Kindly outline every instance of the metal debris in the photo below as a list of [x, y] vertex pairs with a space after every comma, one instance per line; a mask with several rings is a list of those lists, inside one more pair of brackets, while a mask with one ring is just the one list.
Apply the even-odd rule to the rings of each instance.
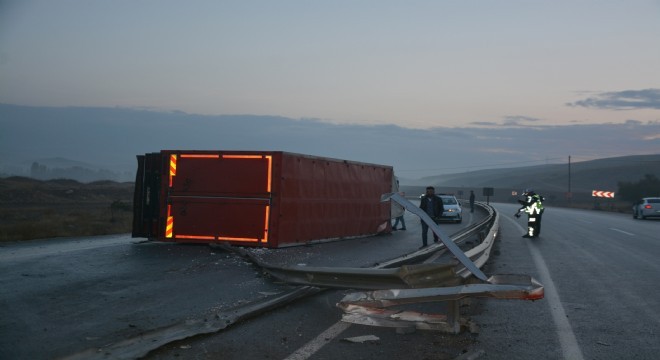
[[361, 336], [346, 338], [342, 339], [342, 340], [350, 342], [357, 343], [371, 342], [380, 341], [380, 338], [374, 335], [363, 335], [365, 336]]
[[[457, 333], [464, 329], [471, 329], [471, 324], [460, 317], [458, 300], [469, 297], [489, 297], [501, 299], [514, 299], [535, 300], [543, 298], [544, 291], [542, 285], [532, 278], [524, 275], [498, 275], [490, 278], [487, 283], [469, 284], [459, 286], [416, 289], [401, 289], [379, 290], [368, 292], [358, 292], [348, 294], [336, 305], [345, 312], [341, 321], [352, 323], [372, 326], [395, 327], [414, 327], [421, 330], [432, 330]], [[384, 309], [393, 306], [436, 301], [447, 301], [449, 306], [448, 314], [428, 314], [412, 311], [394, 310]]]

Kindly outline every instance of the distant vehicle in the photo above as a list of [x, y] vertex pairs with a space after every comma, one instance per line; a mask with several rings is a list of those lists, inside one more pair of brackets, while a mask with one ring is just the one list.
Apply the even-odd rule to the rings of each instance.
[[638, 219], [644, 219], [648, 217], [660, 217], [660, 197], [646, 197], [648, 198], [643, 198], [636, 202], [633, 206], [633, 218]]
[[445, 220], [449, 220], [453, 221], [457, 223], [462, 223], [462, 209], [459, 202], [454, 195], [440, 194], [436, 196], [441, 198], [443, 202], [444, 210], [443, 214], [441, 219]]

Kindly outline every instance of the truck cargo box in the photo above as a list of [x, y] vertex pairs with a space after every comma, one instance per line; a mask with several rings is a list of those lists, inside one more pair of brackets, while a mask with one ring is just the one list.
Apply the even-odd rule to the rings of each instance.
[[133, 237], [144, 237], [163, 241], [186, 242], [219, 242], [245, 246], [256, 246], [272, 248], [371, 235], [390, 231], [390, 203], [380, 203], [380, 195], [393, 191], [393, 168], [386, 166], [284, 152], [236, 151], [184, 151], [164, 150], [158, 153], [151, 153], [138, 156], [138, 169], [136, 180], [134, 206]]

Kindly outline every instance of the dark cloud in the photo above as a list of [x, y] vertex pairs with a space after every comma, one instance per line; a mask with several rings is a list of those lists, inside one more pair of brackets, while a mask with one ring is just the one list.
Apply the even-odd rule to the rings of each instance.
[[604, 92], [588, 98], [567, 104], [569, 106], [579, 106], [583, 107], [616, 110], [649, 109], [660, 109], [660, 89], [645, 89], [643, 90], [630, 90], [615, 92]]
[[285, 151], [381, 164], [393, 165], [400, 177], [413, 179], [431, 175], [448, 174], [488, 168], [526, 166], [566, 159], [569, 154], [575, 159], [590, 159], [629, 155], [658, 153], [660, 146], [660, 122], [646, 123], [630, 120], [623, 124], [566, 125], [562, 126], [529, 125], [537, 119], [523, 116], [510, 116], [505, 119], [525, 126], [487, 123], [480, 127], [440, 127], [429, 129], [409, 129], [392, 125], [337, 125], [313, 119], [303, 120], [272, 116], [236, 115], [206, 116], [174, 112], [166, 113], [141, 110], [102, 108], [55, 108], [0, 105], [0, 173], [11, 165], [28, 167], [34, 159], [60, 157], [107, 167], [116, 164], [113, 168], [132, 173], [136, 168], [135, 155], [166, 149], [193, 150], [236, 150]]
[[482, 127], [499, 127], [524, 126], [528, 126], [526, 123], [541, 121], [541, 119], [536, 118], [527, 116], [517, 115], [511, 116], [505, 116], [501, 122], [497, 122], [479, 121], [470, 122], [469, 125], [474, 125]]
[[470, 122], [469, 125], [486, 126], [499, 126], [500, 124], [493, 122], [487, 122], [483, 121], [479, 122], [480, 121], [476, 121], [474, 122]]

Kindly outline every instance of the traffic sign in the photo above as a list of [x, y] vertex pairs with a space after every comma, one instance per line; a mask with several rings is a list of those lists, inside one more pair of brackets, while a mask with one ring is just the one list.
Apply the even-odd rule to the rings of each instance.
[[614, 192], [595, 190], [592, 191], [592, 196], [594, 197], [613, 198], [614, 198], [615, 193]]

